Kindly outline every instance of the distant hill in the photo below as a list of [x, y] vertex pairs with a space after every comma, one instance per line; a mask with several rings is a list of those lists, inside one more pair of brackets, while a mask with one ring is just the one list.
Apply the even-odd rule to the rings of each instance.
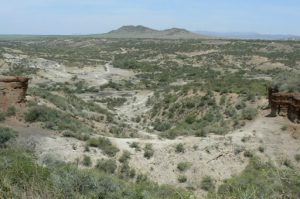
[[229, 32], [225, 33], [219, 32], [199, 31], [196, 31], [195, 33], [209, 36], [213, 37], [229, 39], [236, 39], [255, 40], [300, 40], [300, 36], [294, 35], [290, 35], [268, 34], [264, 34], [248, 32]]
[[202, 35], [190, 32], [190, 31], [183, 29], [175, 28], [164, 30], [157, 30], [146, 27], [140, 25], [138, 26], [124, 26], [116, 30], [111, 31], [107, 33], [98, 35], [96, 36], [107, 38], [148, 38], [169, 39], [194, 39], [209, 38], [209, 37]]
[[105, 38], [125, 38], [158, 39], [230, 39], [253, 40], [293, 40], [300, 41], [300, 35], [290, 35], [262, 34], [250, 32], [222, 32], [200, 31], [196, 31], [192, 32], [185, 29], [178, 28], [174, 28], [163, 30], [159, 30], [153, 29], [140, 25], [137, 26], [129, 25], [127, 26], [123, 26], [119, 29], [113, 30], [107, 33], [98, 34], [76, 35], [13, 35], [15, 34], [7, 35], [0, 35], [0, 40], [22, 40], [33, 39], [56, 38], [63, 38], [61, 37], [70, 38], [82, 37], [84, 38], [88, 37]]

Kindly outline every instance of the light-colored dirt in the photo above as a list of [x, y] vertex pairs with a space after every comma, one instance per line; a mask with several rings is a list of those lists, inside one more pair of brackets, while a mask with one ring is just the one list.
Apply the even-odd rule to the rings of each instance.
[[[195, 188], [198, 196], [203, 196], [205, 193], [200, 188], [201, 179], [206, 175], [213, 177], [219, 185], [225, 179], [229, 178], [233, 175], [237, 175], [245, 168], [248, 163], [249, 158], [244, 157], [243, 153], [248, 150], [260, 157], [266, 161], [270, 160], [279, 166], [282, 166], [282, 162], [287, 159], [299, 166], [294, 160], [294, 155], [300, 153], [300, 140], [293, 137], [289, 131], [281, 131], [282, 125], [292, 125], [287, 119], [282, 117], [270, 118], [264, 116], [269, 112], [262, 112], [256, 120], [247, 124], [242, 128], [235, 131], [224, 136], [210, 135], [205, 138], [186, 137], [173, 140], [143, 140], [135, 139], [131, 140], [123, 139], [113, 139], [113, 141], [120, 149], [128, 150], [133, 154], [130, 162], [132, 167], [136, 168], [139, 172], [147, 174], [153, 180], [160, 183], [172, 184], [184, 187], [191, 187]], [[143, 155], [143, 151], [136, 152], [128, 146], [133, 141], [140, 143], [141, 147], [148, 143], [152, 143], [155, 151], [154, 156], [148, 161]], [[186, 173], [180, 173], [177, 168], [177, 164], [181, 162], [190, 162], [192, 166]], [[181, 174], [187, 175], [188, 182], [180, 185], [176, 178]], [[176, 153], [175, 148], [178, 143], [184, 143], [185, 153]], [[259, 152], [258, 147], [263, 147], [266, 151], [263, 153]]]
[[[294, 156], [300, 153], [300, 140], [295, 137], [290, 129], [293, 125], [294, 126], [299, 129], [299, 125], [292, 124], [286, 117], [279, 116], [274, 118], [265, 116], [270, 112], [262, 112], [260, 117], [252, 123], [248, 124], [243, 128], [231, 134], [233, 142], [238, 144], [242, 144], [247, 148], [251, 150], [256, 151], [259, 146], [265, 147], [264, 157], [268, 159], [272, 160], [272, 162], [279, 166], [281, 165], [282, 161], [286, 159], [290, 160], [297, 165], [297, 164], [294, 160]], [[242, 141], [242, 136], [247, 137], [247, 140], [244, 144]], [[282, 130], [283, 126], [290, 127], [286, 130]]]
[[122, 107], [117, 108], [117, 113], [121, 116], [126, 117], [129, 119], [131, 119], [143, 114], [149, 111], [149, 107], [146, 107], [146, 103], [149, 97], [150, 98], [153, 94], [153, 92], [151, 91], [144, 90], [142, 91], [137, 91], [134, 95], [133, 93], [133, 97], [126, 102], [125, 105], [121, 106]]
[[28, 125], [15, 119], [15, 118], [8, 119], [2, 126], [9, 127], [13, 129], [18, 132], [17, 142], [22, 146], [30, 150], [34, 151], [37, 156], [39, 161], [41, 162], [47, 158], [53, 158], [57, 160], [68, 162], [76, 163], [80, 163], [84, 155], [90, 156], [93, 163], [95, 165], [97, 161], [102, 158], [107, 158], [99, 149], [95, 148], [91, 148], [89, 152], [85, 151], [85, 142], [80, 141], [74, 138], [70, 138], [62, 137], [56, 132], [41, 128], [39, 124]]
[[[26, 55], [22, 54], [3, 53], [2, 55], [4, 58], [0, 65], [4, 65], [4, 63], [17, 64], [23, 62], [27, 63], [28, 67], [33, 68], [39, 68], [38, 74], [34, 76], [32, 80], [32, 84], [47, 82], [51, 81], [54, 82], [66, 82], [70, 81], [72, 77], [77, 76], [79, 79], [84, 80], [88, 83], [93, 86], [98, 86], [106, 84], [109, 80], [114, 79], [112, 80], [128, 79], [134, 76], [134, 74], [132, 71], [115, 68], [109, 63], [103, 65], [91, 66], [71, 67], [67, 67], [62, 64], [55, 61], [49, 60], [42, 58], [33, 58]], [[9, 68], [0, 68], [5, 71]]]
[[177, 52], [178, 55], [184, 55], [190, 57], [198, 56], [201, 55], [205, 55], [213, 53], [218, 52], [218, 50], [208, 50], [206, 51], [189, 52], [187, 53]]

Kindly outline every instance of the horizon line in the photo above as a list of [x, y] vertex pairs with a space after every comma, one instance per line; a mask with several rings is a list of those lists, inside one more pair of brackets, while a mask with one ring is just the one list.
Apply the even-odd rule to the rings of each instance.
[[69, 34], [59, 33], [46, 33], [48, 34], [40, 33], [0, 33], [1, 36], [82, 36], [97, 35], [106, 34], [110, 32], [110, 31], [117, 30], [123, 27], [130, 26], [138, 27], [139, 26], [159, 31], [162, 31], [175, 28], [182, 29], [186, 30], [192, 33], [199, 34], [203, 34], [207, 33], [206, 37], [211, 35], [209, 34], [241, 34], [239, 35], [232, 35], [235, 36], [258, 35], [263, 36], [291, 36], [300, 37], [300, 34], [286, 33], [264, 33], [253, 31], [226, 31], [221, 31], [201, 30], [192, 30], [185, 28], [177, 27], [173, 27], [162, 29], [157, 29], [142, 25], [124, 25], [106, 32], [90, 33], [73, 33]]

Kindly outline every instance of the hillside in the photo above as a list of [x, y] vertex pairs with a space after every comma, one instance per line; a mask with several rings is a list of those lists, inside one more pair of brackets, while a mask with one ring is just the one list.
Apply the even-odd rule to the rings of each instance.
[[[280, 91], [299, 92], [300, 78], [300, 41], [218, 40], [126, 39], [86, 37], [58, 37], [15, 40], [0, 40], [0, 75], [7, 75], [30, 77], [25, 103], [10, 105], [0, 113], [0, 198], [54, 198], [153, 199], [183, 199], [262, 198], [300, 198], [300, 124], [289, 121], [284, 110], [276, 117], [268, 117], [269, 113], [266, 86], [272, 84], [277, 85]], [[135, 32], [146, 34], [157, 34], [157, 30], [140, 26], [136, 27], [128, 26], [108, 34]], [[190, 34], [184, 29], [169, 29], [161, 32], [168, 37]], [[7, 97], [17, 95], [2, 89], [7, 94], [3, 98], [4, 103], [12, 103]]]
[[99, 37], [110, 38], [146, 38], [167, 39], [198, 39], [209, 38], [209, 37], [202, 35], [193, 33], [189, 31], [184, 29], [174, 28], [163, 30], [157, 30], [149, 28], [142, 26], [138, 25], [140, 26], [124, 26], [116, 30], [114, 30], [104, 34], [98, 35]]

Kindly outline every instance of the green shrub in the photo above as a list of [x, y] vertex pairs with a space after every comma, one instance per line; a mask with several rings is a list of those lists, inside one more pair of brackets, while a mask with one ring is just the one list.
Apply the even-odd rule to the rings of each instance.
[[181, 133], [183, 132], [176, 129], [171, 129], [168, 131], [163, 132], [159, 135], [162, 137], [170, 139], [174, 139], [178, 136], [179, 136], [181, 135], [186, 133]]
[[106, 173], [115, 173], [116, 168], [117, 170], [117, 165], [115, 160], [111, 159], [108, 159], [106, 160], [103, 159], [99, 161], [98, 162], [96, 166], [96, 168], [100, 170], [105, 172]]
[[289, 168], [293, 168], [293, 166], [292, 161], [288, 159], [284, 159], [282, 163], [283, 165]]
[[131, 148], [135, 148], [135, 151], [140, 151], [140, 147], [138, 142], [133, 142], [129, 145]]
[[136, 123], [140, 123], [141, 121], [141, 116], [138, 116], [134, 119]]
[[152, 145], [153, 144], [146, 144], [144, 150], [144, 157], [148, 159], [149, 159], [154, 155], [154, 151]]
[[187, 177], [184, 175], [179, 175], [178, 178], [177, 178], [179, 183], [185, 183], [187, 181]]
[[196, 117], [193, 115], [189, 115], [191, 116], [186, 117], [185, 122], [189, 124], [193, 124], [196, 120]]
[[90, 150], [89, 146], [86, 144], [84, 150], [84, 152], [89, 152]]
[[123, 98], [106, 98], [100, 101], [103, 103], [107, 103], [107, 107], [110, 109], [114, 109], [116, 107], [122, 106], [127, 100], [128, 99], [121, 97]]
[[139, 174], [138, 176], [137, 174], [136, 181], [138, 183], [143, 183], [148, 181], [148, 176], [144, 174]]
[[200, 130], [195, 133], [196, 138], [197, 137], [206, 137], [207, 136], [207, 132], [203, 129]]
[[0, 198], [22, 198], [25, 196], [29, 196], [35, 198], [46, 198], [48, 197], [53, 198], [57, 198], [59, 195], [54, 193], [53, 183], [51, 182], [51, 178], [48, 169], [40, 166], [33, 162], [32, 156], [26, 154], [22, 151], [9, 148], [4, 149], [0, 149]]
[[[148, 180], [144, 175], [137, 178], [137, 183], [132, 183], [122, 180], [111, 174], [112, 168], [116, 168], [115, 161], [104, 166], [99, 166], [99, 169], [78, 169], [77, 166], [72, 165], [50, 159], [45, 159], [43, 167], [36, 164], [32, 155], [19, 150], [8, 149], [0, 149], [0, 198], [68, 198], [94, 198], [109, 199], [113, 198], [117, 199], [121, 198], [128, 199], [138, 199], [142, 198], [146, 195], [156, 199], [189, 199], [191, 194], [181, 189], [164, 185], [160, 186]], [[103, 170], [108, 172], [104, 174]]]
[[249, 107], [247, 108], [242, 111], [242, 118], [246, 120], [252, 120], [256, 117], [257, 113], [257, 110], [255, 108], [251, 108]]
[[265, 198], [282, 198], [283, 196], [287, 198], [299, 198], [300, 194], [299, 183], [300, 185], [300, 177], [299, 172], [289, 169], [280, 169], [276, 168], [270, 163], [264, 163], [257, 159], [251, 159], [249, 164], [243, 172], [239, 175], [235, 176], [230, 179], [226, 180], [223, 185], [219, 186], [217, 195], [212, 197], [213, 198]]
[[259, 152], [264, 153], [265, 149], [263, 146], [261, 146], [258, 148]]
[[6, 115], [9, 117], [17, 115], [16, 114], [16, 108], [14, 106], [10, 106], [7, 110]]
[[123, 163], [128, 162], [129, 158], [130, 160], [131, 153], [129, 151], [125, 150], [124, 152], [123, 150], [123, 153], [121, 157], [119, 158], [119, 162]]
[[83, 133], [79, 133], [73, 132], [69, 130], [64, 130], [62, 133], [63, 136], [66, 137], [73, 137], [83, 141], [85, 141], [89, 140], [90, 136], [87, 134]]
[[[95, 103], [91, 101], [87, 102], [73, 94], [70, 94], [70, 91], [67, 91], [63, 90], [64, 92], [64, 96], [56, 95], [46, 90], [47, 88], [31, 88], [29, 91], [32, 95], [39, 96], [49, 101], [59, 108], [64, 111], [74, 113], [72, 114], [77, 114], [82, 112], [82, 110], [86, 110], [100, 114], [104, 116], [105, 114], [107, 122], [112, 122], [113, 120], [113, 116], [108, 110], [103, 108]], [[98, 120], [99, 117], [90, 117], [84, 114], [80, 115], [89, 119]], [[71, 92], [75, 92], [77, 91], [73, 91]]]
[[219, 104], [222, 105], [224, 105], [226, 101], [226, 96], [224, 95], [222, 95], [220, 99], [220, 100]]
[[88, 140], [88, 146], [93, 147], [98, 147], [99, 146], [99, 142], [98, 139], [94, 138], [92, 138]]
[[244, 147], [240, 146], [235, 146], [234, 150], [234, 154], [237, 155], [244, 151], [246, 149]]
[[122, 164], [120, 168], [120, 172], [119, 177], [123, 179], [127, 179], [134, 178], [136, 174], [136, 173], [135, 169], [131, 168], [130, 167], [128, 163], [129, 162], [126, 162]]
[[252, 152], [248, 150], [244, 152], [244, 157], [248, 157], [249, 158], [253, 157], [253, 152]]
[[6, 117], [6, 114], [1, 112], [0, 113], [0, 122], [1, 122], [5, 121]]
[[300, 162], [300, 154], [296, 154], [294, 157], [297, 162]]
[[247, 142], [252, 138], [249, 136], [243, 136], [241, 140], [241, 141], [245, 143], [246, 142]]
[[227, 107], [224, 112], [226, 116], [231, 117], [235, 117], [237, 114], [237, 112], [235, 108], [230, 106], [231, 107]]
[[114, 157], [119, 151], [119, 149], [113, 145], [109, 139], [101, 137], [97, 138], [99, 139], [93, 138], [89, 139], [88, 141], [88, 145], [92, 147], [97, 147], [102, 150], [103, 153], [111, 157]]
[[17, 132], [13, 130], [8, 128], [0, 127], [0, 146], [2, 146], [8, 142], [10, 140], [16, 137], [17, 136]]
[[246, 106], [245, 102], [241, 101], [239, 101], [235, 106], [236, 109], [239, 110], [240, 110], [246, 107]]
[[33, 74], [36, 74], [37, 73], [39, 69], [37, 68], [32, 68], [27, 66], [23, 63], [17, 63], [19, 64], [15, 64], [9, 68], [9, 71], [5, 72], [4, 75], [15, 76], [22, 76], [26, 75], [25, 76]]
[[203, 177], [203, 178], [201, 182], [201, 189], [205, 190], [206, 191], [214, 191], [215, 187], [214, 181], [210, 176], [207, 176]]
[[83, 165], [88, 167], [92, 165], [92, 162], [90, 157], [86, 155], [84, 155], [82, 163]]
[[191, 167], [191, 163], [189, 162], [180, 162], [179, 164], [178, 162], [177, 169], [182, 172], [183, 172], [187, 170]]
[[184, 145], [181, 143], [180, 143], [176, 145], [175, 148], [175, 152], [178, 153], [184, 153], [185, 151]]
[[84, 139], [84, 138], [83, 132], [88, 132], [92, 131], [91, 129], [84, 124], [69, 115], [54, 109], [44, 106], [34, 106], [29, 108], [29, 109], [25, 114], [25, 121], [30, 123], [35, 122], [42, 122], [44, 123], [46, 128], [54, 130], [62, 130], [60, 131], [68, 130], [69, 133], [65, 135], [67, 136], [71, 136], [75, 137], [79, 139]]
[[154, 129], [158, 131], [162, 131], [161, 132], [169, 130], [171, 128], [171, 124], [164, 122], [156, 122], [154, 125]]

